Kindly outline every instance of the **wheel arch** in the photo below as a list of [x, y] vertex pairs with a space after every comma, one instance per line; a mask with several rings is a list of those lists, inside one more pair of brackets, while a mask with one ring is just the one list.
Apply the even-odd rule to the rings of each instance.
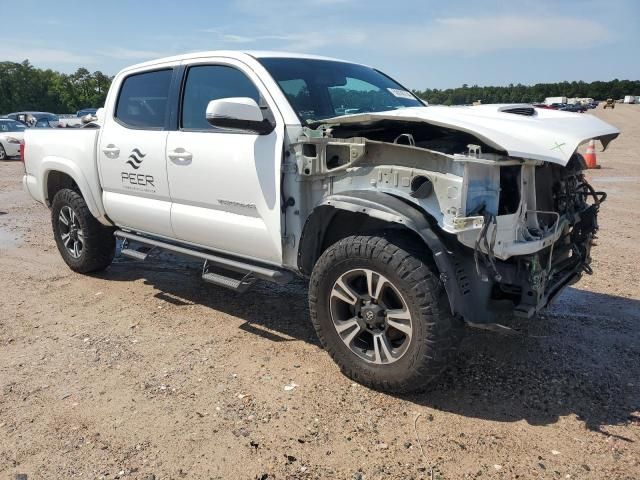
[[397, 197], [383, 192], [367, 191], [347, 191], [337, 194], [328, 196], [315, 208], [305, 223], [298, 251], [298, 265], [303, 274], [309, 275], [318, 259], [329, 246], [339, 240], [355, 233], [359, 233], [387, 228], [403, 229], [420, 240], [425, 245], [432, 255], [447, 293], [452, 313], [460, 313], [464, 306], [461, 290], [458, 284], [457, 268], [453, 254], [446, 246], [439, 234], [434, 230], [426, 213]]
[[46, 195], [45, 197], [47, 204], [51, 205], [56, 193], [61, 190], [67, 188], [82, 194], [80, 189], [74, 179], [66, 173], [56, 170], [51, 170], [46, 172], [45, 187], [46, 185]]
[[84, 198], [88, 208], [92, 215], [102, 223], [109, 226], [110, 224], [105, 217], [105, 212], [100, 198], [96, 199], [93, 194], [88, 181], [78, 166], [68, 160], [57, 158], [45, 158], [41, 164], [42, 192], [42, 197], [46, 205], [50, 207], [54, 197], [57, 192], [64, 188], [69, 188], [78, 192]]

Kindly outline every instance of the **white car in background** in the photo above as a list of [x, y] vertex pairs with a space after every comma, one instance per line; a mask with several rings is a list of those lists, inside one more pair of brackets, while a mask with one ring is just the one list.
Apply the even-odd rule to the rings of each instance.
[[0, 160], [5, 160], [10, 158], [19, 156], [20, 152], [20, 146], [24, 140], [24, 132], [26, 127], [23, 123], [10, 119], [4, 119], [0, 118]]

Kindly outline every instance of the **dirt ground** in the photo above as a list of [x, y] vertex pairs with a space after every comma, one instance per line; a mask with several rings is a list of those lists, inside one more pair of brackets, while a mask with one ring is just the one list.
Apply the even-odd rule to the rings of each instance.
[[621, 128], [623, 135], [598, 157], [603, 169], [588, 172], [594, 186], [610, 193], [601, 211], [601, 234], [594, 252], [594, 274], [566, 291], [546, 314], [519, 326], [523, 335], [512, 336], [469, 330], [458, 361], [429, 392], [398, 397], [369, 390], [346, 379], [319, 346], [307, 315], [306, 285], [301, 281], [281, 288], [261, 283], [242, 296], [201, 282], [197, 264], [153, 259], [144, 263], [118, 258], [103, 275], [83, 276], [70, 272], [59, 256], [51, 234], [48, 210], [30, 199], [21, 189], [22, 164], [18, 161], [0, 162], [0, 480], [27, 474], [29, 479], [101, 478], [148, 479], [210, 478], [221, 479], [412, 479], [506, 478], [639, 479], [640, 475], [640, 219], [640, 106], [619, 105], [613, 110], [598, 109], [595, 114]]

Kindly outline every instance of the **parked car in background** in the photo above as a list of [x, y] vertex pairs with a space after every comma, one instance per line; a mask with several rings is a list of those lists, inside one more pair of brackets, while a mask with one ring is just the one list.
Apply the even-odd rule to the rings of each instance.
[[603, 108], [605, 109], [610, 108], [614, 109], [615, 107], [615, 102], [612, 98], [608, 98]]
[[587, 108], [585, 106], [575, 103], [577, 104], [567, 104], [562, 106], [558, 108], [558, 110], [570, 112], [580, 113], [584, 113], [585, 112]]
[[19, 121], [32, 128], [58, 128], [60, 120], [58, 116], [52, 113], [47, 112], [27, 111], [15, 112], [7, 115], [8, 118]]
[[536, 108], [549, 109], [555, 109], [553, 106], [542, 103], [539, 103], [531, 105]]
[[86, 108], [77, 111], [76, 116], [79, 118], [83, 117], [87, 115], [91, 115], [95, 116], [98, 109], [94, 108]]
[[23, 142], [26, 125], [18, 121], [7, 118], [0, 118], [0, 160], [5, 160], [9, 158], [18, 156], [20, 153], [20, 146]]

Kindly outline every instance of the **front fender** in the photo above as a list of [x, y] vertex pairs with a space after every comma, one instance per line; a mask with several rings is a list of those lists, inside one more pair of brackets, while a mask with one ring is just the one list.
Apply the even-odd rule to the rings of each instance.
[[[399, 224], [415, 232], [425, 243], [430, 250], [440, 273], [440, 277], [447, 293], [452, 313], [466, 314], [466, 302], [462, 302], [462, 294], [457, 279], [457, 269], [453, 253], [449, 251], [440, 237], [434, 230], [423, 212], [396, 197], [386, 193], [375, 191], [347, 191], [328, 196], [316, 207], [309, 218], [313, 218], [314, 213], [321, 211], [325, 217], [333, 215], [327, 212], [336, 213], [340, 210], [363, 214], [386, 222]], [[301, 249], [305, 248], [305, 239], [311, 233], [306, 230], [313, 230], [308, 221], [301, 240]]]
[[51, 172], [57, 171], [65, 174], [72, 178], [77, 185], [89, 209], [93, 216], [103, 223], [110, 224], [105, 218], [105, 212], [101, 197], [94, 191], [100, 187], [96, 185], [91, 185], [82, 171], [76, 164], [68, 159], [61, 157], [50, 156], [44, 158], [40, 164], [38, 178], [42, 179], [40, 187], [41, 191], [40, 194], [46, 205], [50, 206], [53, 199], [48, 198], [48, 188], [49, 176]]

